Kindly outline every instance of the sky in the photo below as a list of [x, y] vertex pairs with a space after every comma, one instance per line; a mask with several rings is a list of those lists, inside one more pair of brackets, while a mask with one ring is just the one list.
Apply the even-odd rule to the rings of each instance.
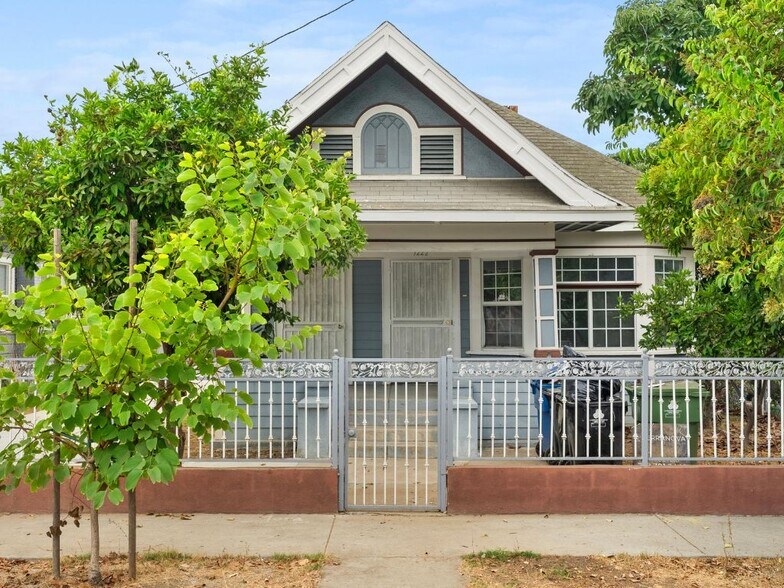
[[[584, 116], [571, 109], [579, 88], [590, 72], [599, 73], [605, 68], [602, 50], [620, 0], [357, 0], [343, 9], [271, 45], [267, 50], [269, 76], [261, 107], [268, 111], [284, 103], [387, 19], [470, 89], [502, 104], [518, 105], [521, 114], [604, 152], [610, 130], [592, 136], [583, 129]], [[343, 3], [337, 0], [0, 0], [0, 142], [14, 138], [19, 133], [38, 138], [47, 134], [47, 105], [44, 95], [60, 99], [85, 87], [98, 91], [114, 65], [135, 58], [145, 67], [169, 68], [157, 52], [167, 52], [174, 63], [192, 62], [198, 71], [208, 68], [212, 57], [244, 53], [250, 43], [268, 41]]]

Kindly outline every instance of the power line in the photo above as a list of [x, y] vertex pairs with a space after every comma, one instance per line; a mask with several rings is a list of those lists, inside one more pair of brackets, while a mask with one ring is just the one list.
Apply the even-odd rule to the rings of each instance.
[[[336, 12], [355, 1], [356, 0], [348, 0], [333, 9], [287, 32], [280, 35], [267, 43], [262, 43], [262, 47], [266, 47], [294, 33], [299, 31], [316, 22]], [[215, 69], [217, 69], [214, 67], [206, 71], [196, 75], [172, 87], [177, 88], [190, 83], [207, 75]], [[240, 55], [240, 59], [246, 57], [255, 51], [256, 47]]]

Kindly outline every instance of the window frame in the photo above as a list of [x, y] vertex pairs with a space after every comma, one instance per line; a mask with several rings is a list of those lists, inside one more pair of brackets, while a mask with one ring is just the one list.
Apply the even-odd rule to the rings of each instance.
[[[576, 340], [575, 334], [579, 329], [575, 326], [564, 328], [563, 311], [572, 313], [572, 319], [576, 318], [576, 313], [583, 311], [587, 313], [587, 345], [577, 345], [575, 340], [570, 343], [575, 347], [590, 350], [623, 351], [636, 350], [638, 343], [638, 325], [636, 316], [631, 318], [632, 323], [631, 328], [620, 325], [611, 329], [607, 325], [607, 312], [614, 310], [608, 307], [598, 308], [594, 306], [594, 294], [604, 294], [605, 306], [607, 302], [607, 293], [614, 292], [620, 297], [625, 293], [632, 294], [639, 288], [638, 275], [638, 257], [633, 255], [618, 254], [616, 255], [565, 255], [556, 257], [556, 281], [558, 324], [558, 340], [561, 345], [565, 344], [563, 331], [567, 331]], [[575, 310], [574, 305], [568, 309], [562, 309], [561, 298], [561, 294], [572, 294], [574, 302], [578, 293], [586, 293], [586, 308]], [[610, 331], [618, 331], [620, 345], [616, 346], [607, 345]], [[563, 268], [563, 259], [580, 259], [579, 268]], [[594, 313], [604, 311], [604, 326], [595, 326]], [[597, 259], [596, 268], [582, 268], [582, 259]], [[632, 330], [633, 345], [623, 345], [623, 333]], [[613, 271], [615, 280], [600, 280], [600, 271]], [[596, 345], [595, 331], [604, 331], [605, 345]], [[601, 259], [615, 259], [614, 268], [601, 268]], [[563, 280], [564, 271], [578, 272], [577, 279]], [[618, 259], [631, 259], [631, 268], [619, 267]], [[596, 272], [596, 280], [582, 280], [583, 273]], [[631, 272], [631, 277], [625, 274], [619, 279], [620, 272]]]
[[[683, 271], [685, 269], [686, 261], [683, 257], [661, 256], [654, 256], [654, 284], [658, 285], [669, 275]], [[680, 269], [674, 269], [670, 271], [664, 270], [660, 272], [657, 268], [658, 262], [680, 262]]]
[[[525, 349], [525, 272], [524, 268], [525, 264], [522, 258], [514, 256], [502, 257], [483, 258], [479, 259], [479, 277], [480, 311], [480, 326], [481, 346], [482, 350], [515, 351]], [[485, 301], [485, 263], [514, 262], [519, 263], [520, 289], [520, 300], [497, 301]], [[513, 307], [520, 308], [520, 345], [499, 346], [499, 345], [487, 345], [487, 331], [485, 311], [489, 307], [493, 308], [504, 307]], [[506, 289], [518, 288], [510, 285]], [[495, 271], [493, 275], [498, 275]]]
[[[594, 294], [603, 294], [606, 302], [609, 293], [614, 292], [620, 297], [625, 293], [632, 294], [636, 290], [626, 287], [621, 286], [606, 288], [590, 288], [578, 289], [558, 288], [559, 341], [562, 345], [566, 344], [563, 339], [562, 331], [567, 330], [573, 333], [577, 331], [577, 327], [564, 328], [564, 322], [562, 318], [561, 294], [575, 294], [585, 293], [588, 306], [584, 309], [587, 314], [587, 334], [588, 338], [587, 345], [579, 345], [572, 341], [571, 346], [579, 348], [594, 350], [631, 350], [637, 348], [637, 327], [635, 317], [631, 317], [631, 328], [622, 325], [612, 328], [608, 327], [606, 317], [608, 312], [618, 308], [597, 308], [594, 304]], [[607, 344], [609, 331], [619, 331], [619, 346], [612, 346]], [[605, 317], [605, 326], [596, 326], [594, 319], [595, 313], [603, 310]], [[623, 345], [623, 331], [632, 331], [633, 345]], [[603, 331], [605, 339], [605, 345], [596, 345], [596, 331]], [[565, 310], [573, 313], [578, 312], [573, 308]]]
[[7, 273], [6, 284], [0, 284], [0, 292], [7, 294], [13, 293], [15, 289], [15, 269], [10, 258], [4, 256], [0, 256], [0, 265], [7, 267]]
[[[637, 258], [632, 255], [566, 255], [564, 256], [556, 256], [556, 266], [555, 271], [557, 284], [562, 285], [583, 287], [596, 286], [604, 286], [608, 284], [619, 284], [639, 286], [637, 279], [638, 274], [637, 269]], [[584, 280], [580, 277], [576, 280], [560, 280], [558, 275], [565, 271], [578, 272], [578, 274], [594, 271], [597, 273], [597, 280]], [[569, 268], [565, 269], [561, 267], [562, 262], [567, 259], [576, 259], [580, 260], [580, 267], [577, 269]], [[582, 259], [597, 259], [597, 266], [595, 269], [591, 268], [582, 269]], [[629, 259], [633, 262], [631, 269], [627, 268], [618, 268], [617, 259]], [[611, 271], [615, 273], [615, 280], [603, 280], [599, 279], [601, 271]], [[601, 260], [606, 260], [615, 258], [616, 262], [614, 268], [600, 268]], [[619, 272], [627, 272], [632, 271], [631, 279], [618, 279]]]
[[[328, 126], [319, 128], [327, 135], [352, 135], [352, 153], [351, 166], [347, 166], [346, 171], [356, 175], [357, 179], [368, 180], [382, 180], [406, 178], [427, 180], [449, 178], [462, 178], [462, 127], [421, 127], [407, 110], [394, 104], [380, 104], [364, 111], [352, 126]], [[411, 135], [412, 152], [411, 157], [411, 174], [362, 174], [362, 132], [365, 126], [371, 119], [381, 114], [391, 114], [399, 117], [408, 125]], [[421, 137], [426, 136], [443, 136], [450, 134], [453, 138], [453, 174], [421, 174]]]

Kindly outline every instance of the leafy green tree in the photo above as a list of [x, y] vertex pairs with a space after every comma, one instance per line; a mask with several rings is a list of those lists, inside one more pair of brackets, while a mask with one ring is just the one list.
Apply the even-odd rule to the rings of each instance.
[[590, 74], [579, 90], [574, 108], [587, 114], [585, 125], [589, 132], [596, 133], [604, 123], [612, 128], [614, 148], [625, 147], [625, 139], [638, 130], [650, 131], [660, 136], [668, 129], [682, 122], [685, 114], [662, 93], [662, 84], [666, 84], [669, 91], [695, 97], [694, 74], [684, 61], [684, 44], [688, 39], [710, 37], [717, 31], [705, 14], [706, 1], [702, 0], [629, 0], [618, 8], [612, 30], [605, 42], [604, 51], [606, 66], [602, 74]]
[[[640, 186], [648, 201], [639, 211], [640, 226], [649, 240], [661, 243], [674, 252], [693, 244], [701, 275], [722, 291], [745, 297], [753, 290], [768, 321], [781, 322], [784, 317], [784, 240], [782, 236], [784, 192], [784, 117], [781, 112], [784, 98], [784, 0], [748, 0], [738, 4], [725, 2], [705, 10], [719, 34], [687, 43], [688, 65], [695, 72], [697, 92], [703, 97], [699, 109], [685, 103], [689, 119], [669, 132], [651, 151], [657, 164], [646, 172]], [[773, 340], [771, 351], [781, 347]]]
[[128, 229], [130, 218], [139, 221], [140, 253], [144, 254], [160, 230], [183, 211], [176, 180], [181, 154], [226, 142], [254, 140], [280, 125], [284, 112], [262, 113], [258, 106], [267, 70], [260, 47], [247, 56], [215, 60], [214, 67], [205, 77], [189, 82], [183, 92], [178, 88], [191, 72], [175, 70], [175, 77], [156, 70], [145, 72], [135, 60], [117, 67], [107, 78], [103, 91], [83, 90], [67, 97], [62, 104], [49, 104], [51, 138], [32, 140], [21, 136], [4, 145], [0, 158], [0, 240], [14, 255], [14, 263], [34, 273], [40, 254], [50, 252], [50, 237], [54, 228], [60, 228], [63, 235], [63, 257], [81, 285], [85, 285], [98, 303], [112, 300], [122, 289], [128, 263]]
[[[36, 358], [33, 382], [16, 381], [9, 370], [0, 375], [9, 380], [0, 397], [0, 429], [25, 432], [0, 452], [0, 479], [9, 491], [23, 482], [36, 490], [55, 478], [62, 482], [72, 474], [69, 465], [55, 466], [51, 456], [59, 447], [63, 464], [82, 462], [80, 489], [90, 502], [93, 545], [89, 582], [100, 583], [97, 513], [107, 499], [116, 504], [142, 480], [171, 482], [179, 465], [177, 428], [186, 426], [206, 440], [212, 429], [226, 430], [236, 418], [250, 421], [220, 381], [220, 369], [241, 373], [239, 360], [216, 357], [214, 350], [223, 347], [256, 364], [302, 342], [315, 328], [272, 341], [251, 330], [252, 323], [264, 323], [267, 306], [290, 299], [299, 275], [325, 256], [353, 254], [365, 241], [357, 220], [358, 205], [349, 197], [343, 159], [328, 165], [311, 146], [321, 138], [308, 133], [292, 144], [280, 128], [271, 128], [255, 141], [224, 143], [218, 149], [186, 153], [180, 164], [182, 218], [162, 233], [125, 282], [111, 309], [97, 302], [69, 263], [63, 261], [61, 273], [49, 254], [38, 273], [42, 282], [22, 292], [0, 298], [0, 329], [13, 333]], [[28, 417], [33, 409], [43, 416], [33, 423]], [[260, 310], [250, 315], [242, 310], [249, 306]]]
[[721, 287], [715, 281], [697, 282], [686, 272], [681, 272], [667, 277], [663, 283], [654, 286], [650, 292], [634, 293], [630, 302], [621, 305], [621, 313], [646, 315], [650, 319], [640, 339], [640, 346], [647, 350], [673, 348], [679, 353], [695, 353], [708, 357], [751, 357], [782, 356], [784, 352], [784, 323], [766, 321], [761, 311], [763, 300], [761, 293], [747, 284], [735, 292]]

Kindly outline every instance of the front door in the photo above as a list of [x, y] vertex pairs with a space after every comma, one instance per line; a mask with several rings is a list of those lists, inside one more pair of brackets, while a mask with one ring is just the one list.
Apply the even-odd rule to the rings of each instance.
[[392, 260], [391, 265], [390, 357], [399, 358], [430, 358], [443, 356], [453, 344], [453, 269], [451, 260]]

